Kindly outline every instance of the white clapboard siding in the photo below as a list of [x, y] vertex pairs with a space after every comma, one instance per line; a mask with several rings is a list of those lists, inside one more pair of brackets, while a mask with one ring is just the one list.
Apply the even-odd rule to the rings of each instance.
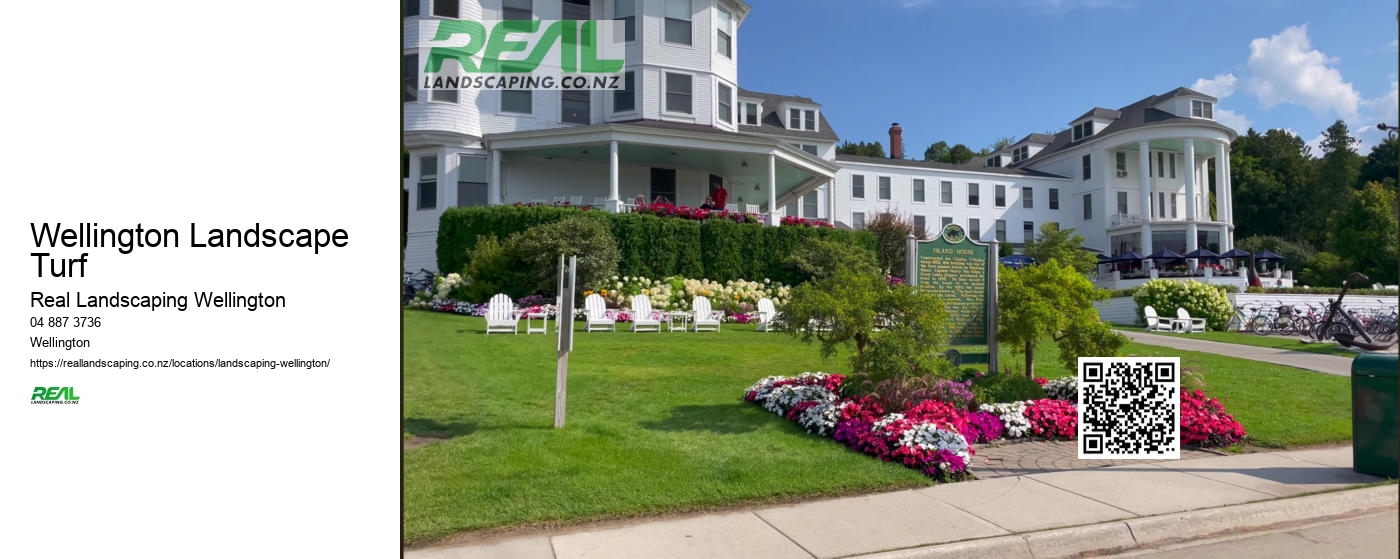
[[1101, 321], [1120, 324], [1139, 324], [1143, 322], [1138, 314], [1137, 305], [1132, 297], [1118, 297], [1093, 302], [1095, 307], [1099, 314]]

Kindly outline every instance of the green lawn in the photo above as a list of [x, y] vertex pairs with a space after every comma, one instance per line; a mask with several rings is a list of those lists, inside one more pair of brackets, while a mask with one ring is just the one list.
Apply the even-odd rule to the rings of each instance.
[[[403, 401], [405, 435], [447, 439], [404, 452], [404, 543], [420, 543], [464, 531], [634, 516], [780, 499], [865, 492], [930, 484], [919, 472], [858, 454], [828, 439], [808, 435], [795, 425], [742, 400], [742, 390], [764, 375], [845, 369], [844, 357], [823, 364], [816, 347], [804, 345], [783, 334], [755, 333], [750, 325], [726, 325], [721, 333], [581, 333], [571, 355], [566, 428], [552, 429], [555, 368], [555, 335], [484, 335], [483, 319], [405, 310]], [[1233, 358], [1132, 344], [1126, 354], [1182, 356], [1184, 365], [1203, 371], [1209, 394], [1221, 398], [1260, 446], [1290, 446], [1350, 440], [1349, 379]], [[1055, 377], [1071, 374], [1055, 362], [1054, 344], [1046, 343], [1036, 354], [1038, 376]], [[1003, 365], [1019, 369], [1023, 359], [1003, 347]]]
[[[1178, 337], [1237, 344], [1340, 356], [1350, 358], [1354, 358], [1358, 353], [1331, 342], [1325, 343], [1304, 343], [1300, 341], [1305, 335], [1297, 335], [1289, 337], [1275, 336], [1264, 336], [1234, 332], [1226, 332], [1209, 331], [1202, 333], [1185, 334], [1181, 333], [1151, 332], [1151, 334]], [[1143, 332], [1142, 327], [1124, 326], [1117, 326], [1123, 331]]]

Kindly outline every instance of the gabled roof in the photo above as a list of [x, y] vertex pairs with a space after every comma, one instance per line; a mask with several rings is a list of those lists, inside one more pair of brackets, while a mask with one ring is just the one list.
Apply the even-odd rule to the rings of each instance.
[[807, 139], [836, 142], [839, 138], [821, 110], [817, 112], [818, 122], [817, 131], [797, 130], [788, 129], [785, 124], [785, 115], [778, 114], [779, 108], [783, 103], [795, 103], [820, 107], [820, 104], [806, 97], [757, 92], [739, 88], [738, 97], [751, 98], [760, 100], [763, 109], [758, 126], [739, 124], [739, 131], [795, 139]]
[[1054, 139], [1046, 148], [1029, 158], [1013, 164], [1018, 167], [1034, 163], [1061, 151], [1108, 134], [1163, 123], [1188, 123], [1201, 126], [1212, 126], [1227, 131], [1232, 137], [1237, 134], [1228, 127], [1213, 120], [1177, 116], [1154, 107], [1164, 101], [1181, 96], [1196, 96], [1214, 100], [1214, 98], [1181, 86], [1164, 94], [1146, 97], [1116, 111], [1121, 116], [1091, 136], [1076, 142], [1072, 140], [1071, 130], [1064, 130], [1054, 135]]
[[1074, 119], [1070, 122], [1076, 122], [1090, 118], [1110, 119], [1108, 120], [1116, 119], [1121, 117], [1121, 111], [1096, 107], [1083, 115]]
[[1033, 133], [1026, 136], [1012, 144], [1014, 146], [1025, 143], [1048, 144], [1054, 140], [1055, 136], [1048, 134]]
[[836, 162], [875, 164], [887, 165], [910, 168], [917, 168], [963, 172], [1042, 178], [1067, 178], [1061, 176], [1036, 170], [1011, 167], [987, 167], [980, 158], [966, 164], [958, 164], [913, 160], [836, 154]]

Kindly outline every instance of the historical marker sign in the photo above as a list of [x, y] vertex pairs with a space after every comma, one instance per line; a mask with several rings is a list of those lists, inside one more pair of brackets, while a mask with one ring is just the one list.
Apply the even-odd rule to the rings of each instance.
[[990, 350], [988, 357], [990, 365], [995, 368], [995, 353], [996, 269], [994, 244], [979, 243], [968, 238], [963, 229], [957, 225], [947, 225], [936, 239], [928, 241], [918, 241], [911, 236], [909, 242], [908, 278], [912, 286], [935, 295], [944, 301], [949, 317], [950, 345], [988, 345]]

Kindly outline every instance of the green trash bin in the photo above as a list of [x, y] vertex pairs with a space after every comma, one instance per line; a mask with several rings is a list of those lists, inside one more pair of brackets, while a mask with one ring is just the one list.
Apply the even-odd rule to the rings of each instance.
[[1360, 473], [1390, 478], [1400, 477], [1400, 383], [1400, 356], [1389, 354], [1362, 354], [1355, 359], [1352, 366], [1353, 450], [1354, 471]]

